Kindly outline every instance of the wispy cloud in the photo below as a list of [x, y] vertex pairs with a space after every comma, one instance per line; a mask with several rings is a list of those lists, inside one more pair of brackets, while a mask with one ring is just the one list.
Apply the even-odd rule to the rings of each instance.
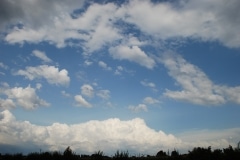
[[160, 101], [151, 97], [146, 97], [143, 99], [143, 103], [146, 104], [153, 105], [151, 104], [156, 104], [160, 103]]
[[214, 84], [202, 70], [196, 66], [188, 62], [179, 55], [173, 52], [169, 52], [164, 54], [161, 60], [160, 60], [168, 70], [169, 75], [175, 80], [182, 90], [178, 91], [174, 91], [167, 89], [164, 95], [170, 98], [178, 100], [183, 101], [189, 102], [194, 104], [212, 106], [224, 104], [228, 102], [233, 102], [239, 104], [240, 100], [240, 95], [239, 97], [240, 90], [240, 86], [232, 87]]
[[100, 90], [97, 92], [97, 96], [101, 97], [102, 99], [106, 100], [110, 98], [110, 91], [108, 90]]
[[8, 66], [1, 62], [0, 63], [0, 68], [2, 68], [6, 70], [8, 69]]
[[136, 113], [141, 112], [139, 111], [143, 111], [147, 112], [148, 110], [148, 108], [146, 104], [138, 104], [137, 106], [133, 106], [133, 105], [128, 106], [128, 109]]
[[52, 62], [52, 60], [46, 56], [45, 52], [44, 52], [37, 50], [33, 50], [32, 52], [33, 56], [35, 56], [40, 59], [44, 61], [42, 62], [50, 63], [48, 62]]
[[81, 96], [83, 95], [78, 95], [74, 96], [74, 97], [76, 104], [76, 106], [84, 107], [91, 108], [92, 106], [92, 104], [91, 104], [86, 100]]
[[70, 94], [63, 90], [62, 92], [61, 90], [61, 94], [66, 97], [71, 97], [71, 94]]
[[143, 86], [151, 88], [153, 91], [157, 91], [157, 89], [155, 83], [151, 82], [149, 82], [149, 81], [145, 79], [146, 80], [143, 80], [140, 82]]

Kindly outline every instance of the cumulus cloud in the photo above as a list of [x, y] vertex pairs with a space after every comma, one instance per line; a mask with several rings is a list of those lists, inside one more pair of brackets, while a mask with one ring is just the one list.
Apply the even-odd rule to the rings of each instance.
[[68, 76], [68, 72], [66, 69], [58, 70], [60, 69], [54, 66], [42, 65], [35, 67], [26, 67], [26, 69], [24, 70], [19, 70], [14, 74], [16, 75], [20, 75], [24, 76], [30, 80], [38, 79], [43, 78], [45, 78], [46, 79], [48, 83], [58, 85], [64, 85], [64, 86], [68, 85], [70, 81], [70, 77]]
[[36, 89], [40, 90], [42, 88], [42, 84], [38, 83], [36, 85]]
[[101, 97], [101, 98], [106, 100], [110, 98], [110, 91], [108, 90], [100, 90], [97, 92], [97, 96]]
[[108, 66], [105, 62], [101, 61], [99, 61], [98, 64], [99, 66], [106, 70], [112, 70], [112, 68]]
[[62, 92], [61, 90], [61, 94], [65, 97], [71, 97], [71, 94], [70, 94], [63, 90]]
[[[91, 99], [92, 100], [96, 94], [97, 97], [99, 97], [104, 100], [108, 100], [110, 97], [110, 91], [105, 89], [99, 89], [101, 90], [96, 89], [96, 91], [92, 86], [88, 84], [85, 84], [81, 86], [81, 95], [77, 95], [75, 96], [75, 100], [79, 106], [92, 107], [92, 106], [85, 98]], [[93, 85], [97, 86], [97, 84], [95, 84]]]
[[88, 84], [85, 84], [81, 86], [81, 94], [87, 97], [92, 98], [94, 95], [94, 90], [92, 86]]
[[[79, 14], [72, 14], [74, 10], [82, 7], [83, 1], [72, 0], [67, 3], [64, 1], [48, 1], [44, 0], [40, 2], [35, 0], [30, 3], [26, 0], [22, 0], [21, 3], [10, 2], [6, 0], [2, 0], [0, 5], [2, 13], [0, 19], [2, 29], [6, 24], [10, 25], [19, 24], [8, 30], [4, 40], [10, 43], [25, 43], [23, 42], [36, 43], [46, 41], [59, 47], [64, 47], [67, 45], [73, 45], [82, 46], [86, 52], [93, 52], [100, 49], [104, 46], [111, 44], [115, 44], [120, 41], [124, 41], [126, 36], [132, 38], [128, 42], [129, 46], [139, 46], [143, 44], [131, 35], [125, 32], [127, 27], [133, 30], [138, 30], [149, 38], [149, 36], [154, 39], [167, 40], [175, 38], [181, 38], [186, 39], [190, 38], [202, 41], [220, 41], [224, 46], [240, 48], [240, 39], [238, 35], [240, 26], [240, 21], [235, 18], [240, 16], [239, 8], [240, 4], [238, 0], [231, 0], [227, 3], [223, 0], [202, 1], [194, 0], [189, 1], [165, 2], [166, 3], [149, 1], [133, 0], [120, 5], [109, 3], [100, 4], [98, 3], [92, 3], [84, 11]], [[145, 61], [144, 66], [151, 68], [154, 66], [152, 61], [148, 57], [148, 62]], [[131, 50], [131, 52], [140, 52], [138, 47], [130, 48], [125, 48], [125, 50]], [[125, 45], [125, 42], [121, 42]]]
[[130, 105], [129, 104], [128, 109], [135, 113], [141, 112], [142, 111], [147, 112], [148, 110], [148, 105], [152, 105], [160, 103], [160, 101], [151, 97], [146, 97], [141, 101], [143, 102], [135, 106], [134, 105]]
[[[103, 46], [109, 43], [113, 42], [121, 37], [119, 33], [117, 28], [112, 27], [111, 20], [115, 18], [113, 18], [116, 6], [111, 3], [100, 5], [93, 2], [86, 11], [80, 15], [76, 15], [74, 19], [70, 14], [74, 10], [68, 11], [70, 12], [59, 11], [59, 14], [52, 17], [52, 21], [47, 24], [43, 22], [46, 26], [35, 28], [25, 25], [21, 28], [15, 27], [5, 38], [6, 41], [10, 43], [22, 43], [26, 42], [33, 43], [38, 43], [42, 41], [47, 41], [54, 44], [58, 47], [64, 47], [67, 45], [78, 45], [82, 42], [81, 46], [82, 46], [85, 52], [93, 52], [99, 49]], [[63, 3], [67, 6], [69, 5]], [[78, 7], [79, 5], [74, 6]]]
[[34, 87], [33, 89], [30, 85], [25, 88], [21, 87], [13, 87], [15, 88], [4, 87], [0, 88], [0, 94], [5, 96], [2, 96], [7, 98], [4, 98], [0, 97], [0, 107], [4, 109], [9, 109], [14, 108], [18, 106], [22, 107], [26, 109], [34, 109], [41, 106], [49, 106], [49, 103], [39, 98], [36, 93], [36, 89]]
[[[119, 33], [119, 29], [113, 25], [116, 18], [116, 15], [117, 7], [115, 4], [111, 3], [102, 4], [93, 3], [86, 11], [77, 18], [75, 22], [73, 20], [72, 23], [74, 27], [74, 28], [83, 30], [84, 31], [88, 33], [88, 37], [85, 37], [84, 47], [85, 51], [89, 52], [93, 52], [100, 49], [104, 46], [110, 44], [120, 39], [121, 39], [122, 35]], [[81, 28], [78, 27], [81, 26]]]
[[225, 86], [214, 84], [202, 70], [196, 66], [188, 62], [179, 55], [172, 53], [168, 52], [163, 56], [161, 60], [160, 60], [169, 71], [168, 73], [171, 77], [175, 79], [178, 84], [182, 89], [181, 91], [173, 91], [167, 89], [164, 95], [170, 98], [176, 99], [177, 100], [186, 101], [194, 104], [211, 106], [224, 104], [228, 102], [233, 102], [239, 104], [240, 96], [239, 97], [240, 90], [240, 86], [234, 87]]
[[[207, 147], [211, 146], [214, 149], [224, 148], [224, 146], [227, 147], [230, 145], [234, 146], [235, 148], [237, 144], [236, 144], [239, 140], [239, 136], [237, 136], [240, 132], [240, 128], [228, 128], [230, 129], [218, 130], [211, 130], [207, 129], [199, 130], [193, 130], [184, 132], [177, 135], [181, 140], [185, 142], [185, 150], [189, 150], [197, 146]], [[177, 147], [180, 147], [181, 144], [177, 144]], [[193, 142], [195, 143], [190, 143]]]
[[143, 51], [137, 46], [127, 47], [129, 46], [117, 46], [109, 49], [109, 51], [111, 55], [114, 59], [124, 60], [128, 60], [132, 62], [138, 63], [140, 65], [145, 67], [149, 69], [153, 69], [156, 64], [154, 60], [150, 57]]
[[32, 54], [43, 61], [48, 63], [51, 62], [52, 62], [52, 60], [46, 56], [45, 52], [43, 52], [38, 50], [34, 50], [33, 49]]
[[116, 75], [121, 75], [123, 70], [125, 69], [121, 66], [117, 66], [117, 67], [114, 73]]
[[149, 82], [149, 81], [145, 79], [146, 80], [143, 80], [140, 82], [143, 86], [151, 88], [153, 91], [157, 91], [157, 89], [155, 83], [151, 82]]
[[138, 104], [137, 106], [133, 106], [133, 105], [128, 106], [128, 109], [136, 113], [141, 112], [139, 111], [143, 111], [147, 112], [148, 110], [147, 105], [145, 104]]
[[143, 103], [146, 104], [151, 104], [149, 105], [154, 104], [160, 103], [160, 101], [151, 97], [146, 97], [143, 99]]
[[140, 82], [143, 86], [154, 88], [157, 86], [152, 82], [149, 82], [146, 80], [144, 80]]
[[192, 147], [201, 146], [206, 147], [211, 146], [217, 148], [223, 148], [231, 144], [228, 138], [231, 136], [233, 140], [237, 140], [240, 130], [239, 128], [237, 128], [217, 131], [209, 130], [180, 133], [179, 138], [171, 134], [167, 134], [160, 130], [156, 131], [147, 126], [147, 125], [143, 119], [137, 118], [125, 121], [115, 118], [108, 119], [103, 121], [93, 120], [82, 123], [69, 125], [60, 123], [54, 123], [48, 126], [43, 126], [35, 125], [27, 121], [18, 121], [10, 111], [6, 110], [1, 112], [0, 113], [0, 123], [1, 127], [0, 134], [0, 145], [5, 144], [17, 146], [22, 144], [31, 145], [35, 145], [39, 148], [43, 148], [46, 150], [63, 150], [69, 145], [75, 152], [86, 153], [92, 153], [98, 150], [102, 150], [107, 154], [112, 155], [118, 150], [127, 150], [133, 154], [138, 154], [138, 153], [155, 155], [159, 150], [165, 150], [172, 149], [176, 146], [179, 151], [186, 151], [193, 148]]
[[7, 99], [9, 98], [5, 99], [1, 99], [0, 97], [0, 107], [4, 109], [9, 109], [17, 107], [16, 106], [16, 105], [12, 99]]
[[0, 17], [0, 29], [2, 30], [8, 25], [22, 23], [27, 26], [34, 28], [36, 28], [43, 27], [47, 25], [51, 25], [52, 20], [54, 17], [58, 17], [60, 14], [69, 13], [70, 13], [75, 9], [79, 8], [83, 5], [83, 1], [75, 0], [70, 0], [66, 2], [62, 0], [56, 0], [50, 1], [44, 0], [40, 1], [36, 0], [32, 0], [30, 4], [28, 0], [22, 0], [21, 2], [17, 2], [6, 0], [2, 0], [0, 3], [1, 16]]
[[93, 62], [86, 60], [85, 59], [84, 64], [87, 66], [89, 66], [93, 64]]
[[8, 66], [1, 62], [0, 63], [0, 68], [2, 68], [6, 70], [7, 68], [8, 70]]
[[76, 106], [85, 107], [90, 108], [93, 106], [83, 98], [82, 95], [77, 95], [75, 96], [74, 97], [76, 104]]
[[[214, 40], [222, 42], [225, 46], [232, 47], [240, 47], [240, 41], [239, 37], [233, 34], [240, 32], [236, 29], [240, 27], [240, 21], [236, 20], [232, 17], [236, 17], [240, 15], [238, 8], [240, 4], [238, 0], [230, 0], [227, 4], [224, 0], [200, 1], [196, 0], [186, 1], [181, 1], [173, 3], [154, 3], [150, 1], [145, 1], [133, 0], [128, 4], [124, 6], [125, 11], [128, 16], [126, 16], [125, 20], [130, 23], [135, 25], [143, 32], [160, 38], [164, 40], [179, 37], [186, 38], [190, 37], [191, 38], [199, 39], [203, 41], [212, 41]], [[142, 12], [143, 9], [146, 12]]]
[[26, 142], [35, 144], [48, 150], [62, 150], [69, 146], [75, 151], [87, 153], [92, 153], [97, 150], [102, 150], [106, 153], [112, 154], [116, 152], [117, 149], [124, 150], [128, 150], [134, 153], [150, 153], [154, 154], [161, 149], [167, 148], [174, 144], [182, 141], [171, 134], [167, 134], [161, 131], [156, 131], [148, 127], [144, 121], [144, 120], [138, 118], [126, 121], [122, 121], [116, 118], [109, 119], [101, 121], [94, 120], [83, 123], [70, 125], [58, 123], [55, 123], [49, 126], [40, 126], [34, 125], [27, 121], [22, 122], [16, 120], [14, 116], [7, 110], [2, 112], [1, 113], [1, 118], [0, 123], [2, 127], [0, 137], [1, 143], [14, 145]]

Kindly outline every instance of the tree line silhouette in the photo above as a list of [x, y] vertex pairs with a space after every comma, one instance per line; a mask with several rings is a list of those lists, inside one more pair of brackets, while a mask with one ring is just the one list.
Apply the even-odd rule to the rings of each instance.
[[186, 154], [180, 154], [177, 150], [173, 150], [171, 153], [160, 150], [157, 154], [153, 156], [149, 155], [130, 156], [128, 151], [116, 151], [116, 152], [113, 157], [112, 155], [111, 157], [104, 155], [103, 151], [99, 151], [94, 153], [91, 155], [83, 155], [85, 154], [80, 155], [73, 152], [71, 148], [67, 147], [63, 153], [59, 152], [60, 151], [48, 152], [35, 152], [24, 155], [20, 153], [14, 154], [1, 154], [0, 152], [0, 160], [146, 160], [182, 160], [240, 160], [240, 150], [238, 146], [238, 148], [234, 148], [231, 146], [227, 147], [229, 148], [211, 150], [211, 147], [206, 148], [200, 147], [196, 147], [194, 148]]

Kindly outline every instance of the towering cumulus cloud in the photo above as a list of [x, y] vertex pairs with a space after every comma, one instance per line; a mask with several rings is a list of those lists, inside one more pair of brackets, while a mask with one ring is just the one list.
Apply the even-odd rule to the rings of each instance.
[[158, 150], [170, 148], [172, 146], [177, 143], [181, 143], [181, 140], [170, 134], [167, 134], [161, 131], [156, 131], [148, 127], [144, 121], [144, 120], [138, 118], [126, 121], [122, 121], [116, 118], [109, 119], [102, 121], [93, 120], [88, 122], [70, 125], [65, 124], [55, 123], [49, 126], [38, 126], [26, 121], [17, 121], [13, 115], [7, 110], [0, 113], [0, 122], [1, 126], [0, 135], [1, 144], [15, 145], [26, 144], [36, 146], [46, 150], [61, 150], [70, 145], [75, 150], [87, 153], [91, 153], [97, 150], [102, 150], [113, 154], [117, 149], [124, 150], [128, 149], [128, 150], [134, 153], [150, 153], [155, 154]]
[[[167, 134], [162, 131], [155, 131], [147, 126], [143, 119], [137, 118], [131, 120], [123, 121], [117, 118], [113, 118], [101, 121], [93, 120], [87, 122], [71, 125], [59, 123], [54, 123], [48, 126], [41, 126], [35, 125], [27, 121], [18, 121], [10, 111], [6, 110], [0, 113], [0, 123], [1, 127], [0, 134], [0, 146], [22, 146], [23, 143], [25, 148], [33, 146], [38, 150], [40, 148], [46, 150], [64, 150], [67, 146], [71, 146], [74, 151], [84, 153], [92, 153], [98, 150], [102, 150], [106, 153], [110, 155], [116, 152], [116, 150], [127, 150], [134, 154], [138, 153], [147, 154], [155, 154], [160, 150], [165, 150], [177, 148], [181, 151], [189, 149], [195, 146], [201, 146], [208, 147], [206, 146], [218, 147], [227, 146], [229, 142], [225, 135], [235, 137], [240, 133], [240, 129], [238, 128], [226, 130], [221, 132], [208, 130], [188, 132], [178, 136], [182, 138], [181, 139], [171, 134]], [[23, 151], [22, 150], [18, 148], [18, 151]]]

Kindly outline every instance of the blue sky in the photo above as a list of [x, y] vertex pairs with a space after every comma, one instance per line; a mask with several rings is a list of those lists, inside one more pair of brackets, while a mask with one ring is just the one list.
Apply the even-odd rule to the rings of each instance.
[[146, 154], [155, 154], [160, 150], [172, 150], [176, 148], [180, 151], [185, 152], [196, 146], [222, 148], [230, 145], [235, 146], [240, 139], [240, 116], [240, 76], [239, 72], [240, 64], [240, 43], [239, 34], [240, 22], [239, 1], [210, 0], [152, 1], [135, 0], [129, 1], [86, 1], [74, 0], [66, 1], [39, 1], [35, 0], [30, 3], [26, 0], [19, 2], [3, 0], [0, 6], [0, 36], [0, 122], [1, 126], [0, 135], [1, 153], [10, 152], [27, 152], [39, 150], [63, 150], [68, 146], [78, 153], [92, 153], [99, 150], [111, 155], [117, 150], [129, 150], [131, 154], [139, 153]]

